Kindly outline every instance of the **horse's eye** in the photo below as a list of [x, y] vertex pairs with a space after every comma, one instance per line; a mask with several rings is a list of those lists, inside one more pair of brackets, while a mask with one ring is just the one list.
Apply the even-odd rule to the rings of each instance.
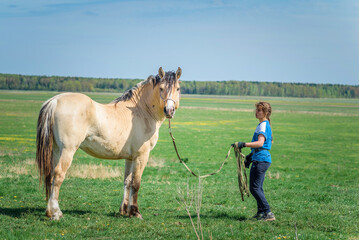
[[160, 88], [161, 93], [163, 90], [163, 88]]
[[181, 88], [177, 88], [177, 91], [181, 90], [179, 89]]

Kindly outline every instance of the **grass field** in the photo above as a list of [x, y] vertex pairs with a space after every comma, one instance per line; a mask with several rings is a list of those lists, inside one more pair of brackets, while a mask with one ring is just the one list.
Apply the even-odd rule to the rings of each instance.
[[[271, 151], [273, 163], [266, 176], [264, 190], [277, 220], [273, 222], [254, 221], [249, 218], [256, 213], [256, 205], [253, 196], [242, 202], [238, 188], [236, 166], [232, 152], [230, 160], [219, 174], [201, 181], [202, 201], [200, 216], [204, 239], [296, 239], [346, 239], [359, 239], [359, 156], [359, 99], [317, 99], [207, 96], [183, 95], [181, 105], [172, 121], [173, 131], [181, 156], [188, 159], [187, 164], [194, 170], [203, 174], [215, 171], [223, 160], [231, 143], [238, 141], [250, 141], [258, 121], [253, 115], [254, 103], [258, 100], [266, 100], [272, 104], [273, 112], [271, 120], [274, 137], [274, 144]], [[197, 239], [186, 210], [177, 200], [188, 194], [197, 197], [198, 182], [177, 160], [168, 131], [168, 120], [161, 127], [159, 141], [150, 156], [150, 161], [144, 172], [139, 197], [139, 205], [144, 221], [116, 216], [122, 201], [124, 161], [99, 160], [89, 156], [80, 150], [76, 154], [68, 175], [61, 188], [60, 203], [64, 216], [60, 221], [49, 221], [45, 215], [46, 204], [44, 191], [39, 185], [35, 162], [37, 117], [42, 103], [57, 93], [51, 92], [32, 92], [0, 91], [0, 239], [78, 239], [82, 238], [105, 239]], [[107, 103], [116, 98], [116, 94], [88, 93], [97, 102]], [[198, 221], [194, 202], [190, 210], [195, 225]]]

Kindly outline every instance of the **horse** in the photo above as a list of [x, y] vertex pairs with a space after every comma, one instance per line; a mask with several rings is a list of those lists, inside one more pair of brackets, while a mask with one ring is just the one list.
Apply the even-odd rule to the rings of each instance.
[[99, 104], [86, 95], [79, 93], [63, 93], [55, 96], [45, 102], [42, 106], [39, 114], [37, 126], [37, 143], [36, 160], [40, 177], [40, 186], [43, 181], [46, 191], [46, 199], [47, 203], [46, 214], [51, 220], [59, 220], [63, 215], [59, 206], [59, 192], [67, 171], [71, 165], [75, 153], [79, 148], [88, 154], [100, 159], [125, 159], [124, 190], [122, 202], [119, 210], [120, 214], [142, 219], [137, 200], [140, 187], [142, 174], [147, 163], [150, 152], [156, 145], [159, 135], [159, 129], [166, 118], [171, 119], [179, 106], [180, 94], [180, 83], [179, 79], [182, 73], [181, 67], [175, 72], [171, 71], [166, 72], [160, 67], [156, 76], [152, 75], [124, 93], [119, 97], [108, 104]]

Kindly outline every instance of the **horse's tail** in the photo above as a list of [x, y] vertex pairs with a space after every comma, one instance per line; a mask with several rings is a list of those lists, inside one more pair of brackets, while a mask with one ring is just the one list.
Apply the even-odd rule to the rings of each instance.
[[38, 166], [40, 177], [40, 186], [43, 180], [46, 188], [46, 199], [48, 200], [51, 189], [51, 183], [53, 175], [53, 171], [54, 166], [53, 161], [53, 140], [54, 142], [53, 134], [54, 111], [56, 110], [57, 101], [55, 97], [50, 99], [43, 104], [38, 118], [37, 129], [37, 142], [36, 161]]

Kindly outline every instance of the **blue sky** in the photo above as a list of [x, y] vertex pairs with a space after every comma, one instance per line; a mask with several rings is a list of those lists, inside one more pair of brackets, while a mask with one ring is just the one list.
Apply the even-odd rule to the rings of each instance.
[[359, 85], [359, 0], [330, 0], [302, 1], [267, 0], [257, 1], [249, 0], [227, 1], [223, 0], [203, 1], [176, 1], [74, 0], [1, 0], [0, 5], [0, 73], [117, 78], [146, 78], [152, 74], [156, 74], [160, 65], [166, 70], [176, 70], [179, 65], [183, 71], [182, 80], [236, 80], [307, 83], [335, 83]]

